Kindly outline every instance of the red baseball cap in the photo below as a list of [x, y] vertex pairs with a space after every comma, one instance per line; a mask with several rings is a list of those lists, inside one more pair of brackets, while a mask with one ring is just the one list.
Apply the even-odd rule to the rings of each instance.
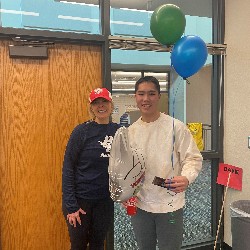
[[97, 88], [93, 90], [92, 90], [89, 96], [89, 102], [92, 103], [95, 99], [99, 98], [103, 98], [109, 101], [112, 101], [112, 97], [110, 92], [105, 88]]

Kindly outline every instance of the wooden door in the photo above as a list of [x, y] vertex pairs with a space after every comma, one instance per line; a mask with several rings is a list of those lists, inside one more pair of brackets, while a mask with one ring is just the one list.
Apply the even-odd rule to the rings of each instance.
[[62, 163], [66, 144], [73, 127], [89, 118], [87, 106], [89, 92], [94, 88], [101, 86], [101, 46], [87, 46], [58, 44], [49, 49], [49, 60], [21, 59], [9, 59], [8, 41], [0, 41], [0, 241], [2, 250], [64, 250], [69, 249], [69, 240], [66, 225], [61, 210], [62, 187], [61, 189]]

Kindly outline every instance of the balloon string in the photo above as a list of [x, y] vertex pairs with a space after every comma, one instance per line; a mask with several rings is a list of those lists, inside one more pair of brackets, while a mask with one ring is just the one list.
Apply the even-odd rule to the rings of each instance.
[[[173, 122], [172, 124], [173, 128], [172, 146], [171, 158], [171, 162], [173, 174], [170, 179], [170, 184], [171, 182], [171, 180], [174, 176], [174, 156], [175, 138], [175, 101], [176, 95], [178, 91], [180, 85], [180, 81], [179, 84], [177, 87], [176, 92], [175, 90], [174, 79], [173, 68], [174, 70], [173, 65], [171, 65], [172, 71], [171, 69], [172, 75], [171, 82], [172, 84], [173, 100], [172, 114]], [[174, 224], [175, 222], [175, 217], [173, 212], [170, 213], [171, 219], [169, 221], [170, 224]]]
[[[172, 144], [171, 161], [171, 162], [173, 173], [174, 176], [174, 154], [175, 138], [175, 101], [178, 90], [180, 86], [180, 82], [181, 84], [180, 80], [179, 83], [176, 89], [176, 90], [175, 92], [174, 77], [172, 72], [172, 78], [171, 80], [172, 84], [173, 100], [172, 114], [173, 122], [173, 131]], [[172, 71], [173, 73], [173, 65], [171, 65]]]
[[[173, 125], [172, 130], [173, 128], [172, 144], [171, 160], [172, 169], [173, 173], [174, 176], [174, 151], [175, 135], [175, 118], [174, 120], [175, 116], [175, 98], [174, 83], [174, 77], [172, 72], [172, 85], [173, 99], [173, 103], [172, 112], [173, 122], [172, 127]], [[173, 70], [173, 65], [171, 65], [171, 66]]]
[[188, 84], [192, 84], [191, 83], [187, 78], [183, 78], [183, 80], [185, 80]]

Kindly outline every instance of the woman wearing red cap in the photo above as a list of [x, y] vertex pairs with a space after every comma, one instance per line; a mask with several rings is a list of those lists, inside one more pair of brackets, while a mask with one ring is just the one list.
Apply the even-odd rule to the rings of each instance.
[[76, 126], [71, 135], [67, 145], [64, 158], [62, 182], [63, 198], [63, 212], [67, 223], [71, 244], [71, 250], [86, 249], [88, 244], [90, 250], [100, 250], [104, 249], [104, 240], [113, 215], [113, 202], [110, 197], [109, 188], [108, 162], [111, 145], [114, 135], [119, 125], [110, 121], [110, 116], [113, 110], [112, 96], [106, 88], [97, 88], [91, 92], [89, 97], [90, 107], [90, 113], [94, 116], [92, 120]]

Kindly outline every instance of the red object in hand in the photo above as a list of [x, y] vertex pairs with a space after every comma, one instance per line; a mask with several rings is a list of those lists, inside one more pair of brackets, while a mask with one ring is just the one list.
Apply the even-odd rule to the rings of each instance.
[[135, 215], [137, 211], [136, 203], [136, 199], [137, 198], [134, 197], [130, 198], [127, 202], [127, 214], [131, 216]]

